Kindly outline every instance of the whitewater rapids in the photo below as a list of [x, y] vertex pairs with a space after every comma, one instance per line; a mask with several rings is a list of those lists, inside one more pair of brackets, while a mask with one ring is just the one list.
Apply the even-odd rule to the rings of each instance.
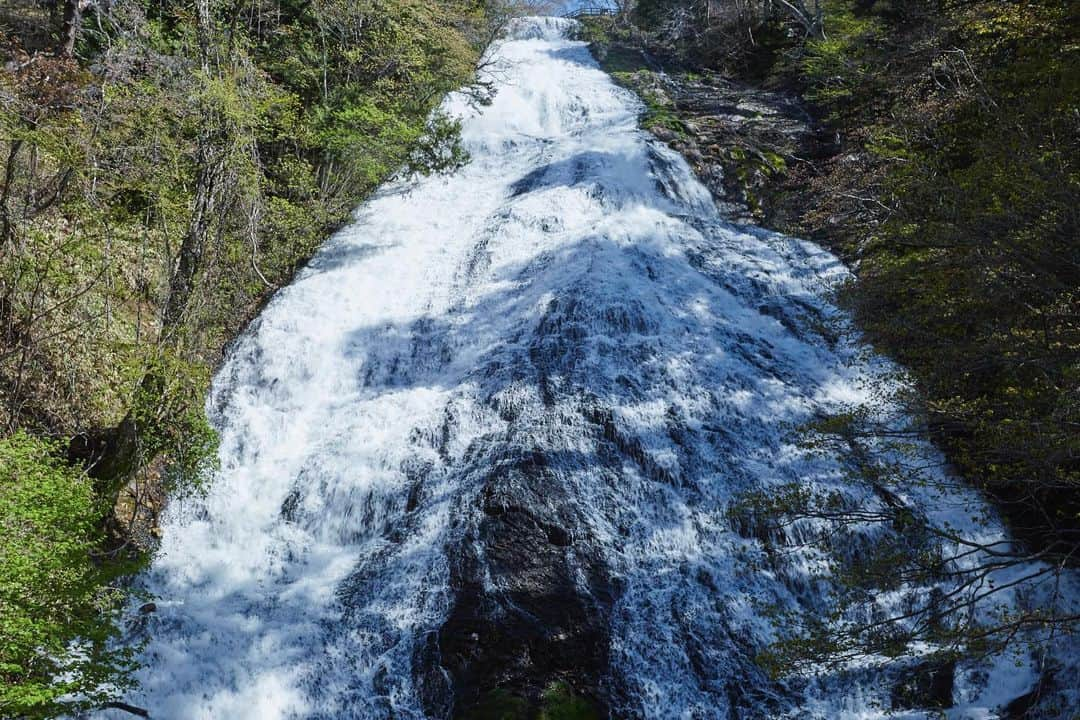
[[[161, 548], [143, 582], [159, 608], [146, 623], [141, 689], [126, 699], [165, 719], [448, 718], [489, 684], [492, 667], [510, 677], [564, 678], [596, 695], [615, 718], [826, 718], [931, 717], [933, 709], [896, 706], [894, 672], [867, 667], [824, 678], [774, 683], [753, 662], [778, 634], [765, 608], [828, 610], [828, 558], [738, 529], [729, 510], [739, 494], [797, 482], [874, 505], [879, 495], [851, 478], [851, 458], [801, 449], [794, 427], [871, 398], [891, 369], [861, 349], [829, 297], [848, 273], [835, 257], [810, 243], [727, 223], [682, 158], [638, 129], [639, 101], [599, 70], [568, 20], [523, 20], [492, 52], [497, 95], [488, 107], [450, 97], [445, 109], [462, 119], [469, 164], [449, 177], [399, 180], [383, 187], [270, 304], [234, 347], [214, 383], [207, 409], [221, 436], [220, 470], [205, 497], [176, 500], [167, 512]], [[1027, 650], [957, 666], [949, 713], [956, 718], [995, 718], [1003, 704], [1033, 689], [1042, 668]], [[1004, 536], [973, 493], [912, 491], [902, 501], [936, 521], [990, 543]], [[534, 642], [532, 657], [521, 659], [484, 634]], [[880, 600], [883, 611], [899, 609], [917, 589], [903, 588]]]

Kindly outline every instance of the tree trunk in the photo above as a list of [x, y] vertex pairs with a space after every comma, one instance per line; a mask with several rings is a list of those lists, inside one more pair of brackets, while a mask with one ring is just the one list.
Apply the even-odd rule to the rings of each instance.
[[143, 708], [119, 701], [108, 701], [101, 706], [105, 709], [117, 709], [139, 717], [147, 718], [151, 717], [149, 711]]
[[169, 291], [162, 317], [162, 339], [173, 334], [182, 324], [195, 284], [196, 277], [201, 267], [207, 239], [210, 231], [217, 202], [217, 181], [221, 168], [219, 159], [215, 157], [214, 143], [208, 132], [199, 137], [198, 162], [199, 169], [195, 187], [194, 205], [191, 218], [181, 246], [176, 266], [170, 279]]
[[14, 227], [9, 206], [9, 201], [17, 167], [17, 158], [22, 146], [22, 140], [12, 140], [9, 146], [9, 151], [4, 173], [3, 186], [0, 190], [0, 247], [5, 246], [14, 236]]
[[57, 53], [64, 57], [73, 57], [75, 46], [82, 19], [82, 13], [81, 0], [64, 0], [63, 19]]
[[[192, 214], [169, 285], [169, 291], [162, 317], [162, 340], [176, 339], [174, 334], [183, 322], [201, 265], [208, 236], [210, 232], [217, 204], [218, 182], [222, 169], [223, 158], [217, 148], [219, 143], [212, 129], [215, 123], [207, 117], [198, 138], [197, 153], [197, 171]], [[210, 73], [212, 50], [210, 0], [198, 0], [196, 33], [200, 54], [200, 64], [204, 73]]]

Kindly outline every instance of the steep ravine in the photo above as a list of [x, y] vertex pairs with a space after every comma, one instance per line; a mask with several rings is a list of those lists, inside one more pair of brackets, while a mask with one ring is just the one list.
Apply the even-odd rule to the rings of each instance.
[[[482, 108], [453, 97], [446, 107], [460, 116], [471, 163], [453, 176], [403, 180], [384, 187], [254, 322], [216, 378], [208, 409], [221, 434], [221, 470], [205, 497], [177, 500], [169, 508], [160, 552], [144, 580], [159, 609], [142, 623], [147, 642], [137, 702], [159, 718], [489, 718], [545, 717], [680, 718], [814, 718], [931, 717], [942, 704], [925, 693], [896, 693], [902, 668], [862, 665], [818, 679], [772, 681], [755, 660], [782, 629], [764, 607], [829, 613], [830, 559], [800, 544], [800, 527], [772, 535], [738, 522], [731, 512], [738, 497], [798, 482], [810, 489], [836, 492], [858, 507], [887, 511], [881, 491], [846, 472], [860, 461], [841, 452], [813, 453], [800, 446], [793, 427], [867, 399], [890, 374], [889, 364], [866, 353], [828, 296], [847, 271], [834, 257], [813, 244], [730, 222], [679, 155], [638, 129], [639, 101], [601, 72], [568, 20], [522, 20], [494, 50], [495, 102]], [[957, 664], [946, 694], [955, 717], [983, 718], [1035, 686], [1038, 659], [1021, 650]], [[913, 488], [888, 502], [986, 542], [1005, 539], [975, 493]], [[903, 586], [881, 595], [874, 610], [886, 614], [925, 600], [932, 588]], [[856, 554], [873, 535], [834, 549], [837, 555]], [[1009, 592], [1005, 602], [1024, 603], [1023, 592]], [[1076, 673], [1062, 653], [1059, 672]]]

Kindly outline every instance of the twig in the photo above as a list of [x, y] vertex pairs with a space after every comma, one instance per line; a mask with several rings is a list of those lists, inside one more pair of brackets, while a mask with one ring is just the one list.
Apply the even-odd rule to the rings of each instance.
[[102, 709], [117, 709], [139, 717], [150, 718], [149, 710], [120, 701], [108, 701], [102, 705]]

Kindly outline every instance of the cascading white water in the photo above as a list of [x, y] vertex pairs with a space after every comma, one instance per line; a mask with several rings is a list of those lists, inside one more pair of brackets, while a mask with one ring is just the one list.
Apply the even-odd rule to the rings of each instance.
[[[159, 608], [148, 620], [141, 690], [130, 698], [160, 718], [424, 718], [434, 713], [416, 666], [454, 604], [453, 563], [463, 544], [475, 545], [474, 528], [486, 475], [516, 447], [544, 454], [554, 493], [577, 517], [575, 544], [587, 545], [612, 582], [609, 665], [604, 683], [615, 718], [880, 717], [889, 709], [890, 674], [870, 669], [827, 680], [770, 685], [750, 661], [777, 633], [759, 603], [825, 610], [825, 559], [797, 550], [778, 560], [756, 539], [735, 533], [727, 510], [738, 493], [797, 481], [875, 505], [874, 489], [851, 483], [844, 456], [810, 454], [796, 446], [790, 426], [861, 401], [885, 380], [889, 367], [828, 329], [844, 321], [827, 297], [846, 271], [834, 257], [809, 243], [726, 223], [682, 159], [637, 129], [638, 102], [597, 68], [584, 44], [568, 39], [569, 20], [522, 20], [494, 53], [498, 95], [484, 108], [451, 97], [446, 108], [460, 117], [471, 163], [451, 176], [391, 182], [358, 211], [355, 222], [330, 240], [291, 286], [278, 293], [233, 350], [214, 383], [208, 409], [221, 434], [221, 469], [206, 497], [175, 501], [168, 511], [161, 548], [145, 581]], [[1036, 668], [1025, 652], [960, 666], [954, 691], [954, 717], [994, 717], [995, 707], [1033, 687]], [[913, 491], [904, 501], [973, 538], [1002, 538], [994, 521], [972, 521], [973, 493]], [[879, 601], [886, 610], [905, 602], [899, 591]]]

